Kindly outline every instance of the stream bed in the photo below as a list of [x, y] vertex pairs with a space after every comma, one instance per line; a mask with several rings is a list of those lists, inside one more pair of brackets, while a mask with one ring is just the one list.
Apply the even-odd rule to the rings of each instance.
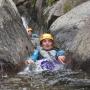
[[4, 76], [0, 79], [0, 90], [90, 90], [90, 75], [84, 72], [80, 71], [64, 70], [60, 71], [51, 72], [47, 71], [39, 73], [35, 73], [19, 75], [18, 74], [14, 75]]

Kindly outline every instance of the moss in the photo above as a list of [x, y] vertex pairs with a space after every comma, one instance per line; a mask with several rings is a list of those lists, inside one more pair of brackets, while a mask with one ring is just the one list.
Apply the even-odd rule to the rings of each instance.
[[35, 7], [36, 1], [38, 0], [32, 0], [32, 7]]
[[65, 13], [71, 10], [72, 8], [71, 4], [69, 3], [65, 3], [64, 6], [64, 13]]
[[64, 13], [68, 12], [69, 11], [76, 6], [86, 1], [87, 0], [69, 0], [65, 2], [64, 6], [63, 10], [64, 8]]
[[57, 0], [46, 0], [47, 5], [50, 6]]

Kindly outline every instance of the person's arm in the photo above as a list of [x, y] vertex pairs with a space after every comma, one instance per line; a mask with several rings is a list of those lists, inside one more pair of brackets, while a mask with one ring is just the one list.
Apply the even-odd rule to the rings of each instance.
[[36, 62], [36, 61], [38, 58], [39, 53], [38, 49], [35, 49], [31, 56], [28, 60], [25, 61], [25, 64], [31, 64], [35, 62]]
[[31, 58], [35, 63], [37, 59], [38, 59], [39, 51], [38, 49], [37, 49], [36, 48], [31, 56]]
[[63, 50], [61, 50], [57, 52], [58, 61], [59, 61], [63, 64], [65, 64], [65, 51]]

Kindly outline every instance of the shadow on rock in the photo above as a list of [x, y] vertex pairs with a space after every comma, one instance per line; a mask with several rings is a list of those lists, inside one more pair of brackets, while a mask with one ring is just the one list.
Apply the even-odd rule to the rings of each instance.
[[90, 73], [90, 59], [88, 59], [88, 60], [83, 62], [81, 65], [81, 69], [86, 72], [89, 73]]
[[5, 75], [11, 75], [15, 73], [15, 67], [12, 63], [5, 61], [7, 60], [1, 59], [0, 60], [0, 77], [1, 77]]

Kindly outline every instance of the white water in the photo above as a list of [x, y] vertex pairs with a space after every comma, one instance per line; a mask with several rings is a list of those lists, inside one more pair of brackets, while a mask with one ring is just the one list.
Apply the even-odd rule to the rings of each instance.
[[23, 25], [25, 28], [26, 30], [28, 27], [28, 23], [25, 17], [23, 16], [21, 17], [23, 24]]
[[[39, 60], [36, 62], [34, 63], [36, 64], [30, 64], [26, 66], [24, 70], [18, 73], [19, 74], [27, 74], [36, 73], [40, 73], [44, 71], [47, 71], [49, 69], [43, 68], [45, 69], [42, 69], [41, 64], [42, 61], [46, 61], [46, 59], [42, 59], [44, 60]], [[64, 64], [55, 64], [55, 66], [53, 70], [49, 70], [49, 71], [53, 72], [56, 71], [61, 70], [61, 71], [65, 69]]]

